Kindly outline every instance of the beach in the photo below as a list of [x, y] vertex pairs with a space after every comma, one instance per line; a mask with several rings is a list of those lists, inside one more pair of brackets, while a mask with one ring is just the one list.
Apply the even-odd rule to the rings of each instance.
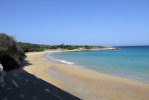
[[149, 0], [58, 0], [60, 1], [52, 0], [1, 0], [0, 5], [0, 23], [1, 21], [0, 28], [0, 100], [149, 100], [149, 25]]
[[60, 52], [58, 51], [54, 51], [50, 50], [52, 51], [37, 52], [27, 53], [27, 57], [26, 60], [31, 64], [24, 66], [24, 68], [23, 69], [29, 73], [63, 90], [75, 96], [85, 100], [148, 100], [149, 98], [149, 84], [139, 82], [120, 77], [108, 75], [103, 73], [97, 72], [90, 70], [59, 63], [48, 61], [44, 56], [49, 53], [54, 52]]

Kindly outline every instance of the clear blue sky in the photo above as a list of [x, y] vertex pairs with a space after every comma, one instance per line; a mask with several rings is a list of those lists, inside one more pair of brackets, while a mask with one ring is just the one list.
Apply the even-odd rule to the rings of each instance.
[[0, 0], [0, 32], [4, 32], [10, 35], [15, 36], [18, 41], [45, 44], [62, 44], [60, 43], [69, 44], [78, 44], [83, 45], [81, 44], [96, 45], [107, 45], [111, 46], [116, 45], [149, 45], [149, 0]]

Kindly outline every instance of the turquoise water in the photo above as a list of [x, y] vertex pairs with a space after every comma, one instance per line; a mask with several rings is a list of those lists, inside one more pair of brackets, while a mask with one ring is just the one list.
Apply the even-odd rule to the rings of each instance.
[[120, 49], [116, 50], [103, 50], [93, 51], [75, 52], [56, 53], [54, 53], [49, 55], [50, 57], [50, 59], [63, 63], [73, 65], [75, 65], [90, 69], [114, 75], [121, 76], [135, 80], [149, 83], [149, 47], [147, 46], [141, 46], [139, 47], [117, 47]]

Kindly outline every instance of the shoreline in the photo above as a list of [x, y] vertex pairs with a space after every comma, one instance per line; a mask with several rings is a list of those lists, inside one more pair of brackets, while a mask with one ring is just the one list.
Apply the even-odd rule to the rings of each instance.
[[[116, 77], [118, 77], [130, 80], [143, 83], [145, 84], [149, 84], [149, 81], [147, 81], [144, 79], [139, 79], [135, 77], [131, 77], [128, 75], [117, 74], [115, 73], [102, 70], [99, 69], [89, 68], [85, 66], [82, 66], [78, 64], [75, 64], [75, 63], [71, 61], [71, 62], [67, 60], [58, 59], [56, 58], [52, 58], [52, 56], [50, 56], [51, 54], [56, 53], [71, 52], [77, 52], [75, 50], [73, 51], [66, 50], [62, 51], [57, 51], [52, 53], [48, 53], [43, 56], [47, 59], [48, 59], [48, 61], [56, 63], [63, 64], [73, 67], [82, 68], [80, 69], [85, 69], [93, 71], [100, 73], [105, 74]], [[81, 52], [83, 51], [78, 51]]]
[[[102, 98], [108, 100], [131, 100], [133, 99], [138, 100], [142, 99], [147, 100], [148, 97], [149, 99], [149, 84], [142, 83], [140, 82], [127, 79], [120, 77], [109, 75], [108, 75], [104, 73], [97, 72], [87, 69], [75, 67], [70, 67], [70, 65], [55, 63], [57, 62], [51, 62], [45, 59], [44, 56], [45, 54], [55, 52], [60, 52], [58, 51], [47, 51], [43, 52], [39, 52], [27, 53], [27, 60], [30, 60], [28, 61], [34, 64], [32, 65], [27, 66], [23, 69], [30, 73], [64, 90], [73, 94], [74, 95], [79, 97], [83, 99], [91, 99], [95, 100], [98, 98]], [[36, 71], [35, 69], [36, 67]]]

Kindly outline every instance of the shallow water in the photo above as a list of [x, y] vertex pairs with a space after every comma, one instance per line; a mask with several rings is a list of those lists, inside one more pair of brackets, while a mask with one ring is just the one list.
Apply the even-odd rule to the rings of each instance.
[[93, 70], [102, 72], [114, 75], [121, 76], [135, 80], [144, 82], [149, 83], [149, 46], [138, 46], [136, 47], [117, 47], [120, 49], [116, 50], [101, 50], [93, 51], [75, 52], [71, 52], [57, 53], [49, 54], [49, 58], [52, 60], [63, 63], [73, 65], [82, 66], [85, 68], [91, 69]]

